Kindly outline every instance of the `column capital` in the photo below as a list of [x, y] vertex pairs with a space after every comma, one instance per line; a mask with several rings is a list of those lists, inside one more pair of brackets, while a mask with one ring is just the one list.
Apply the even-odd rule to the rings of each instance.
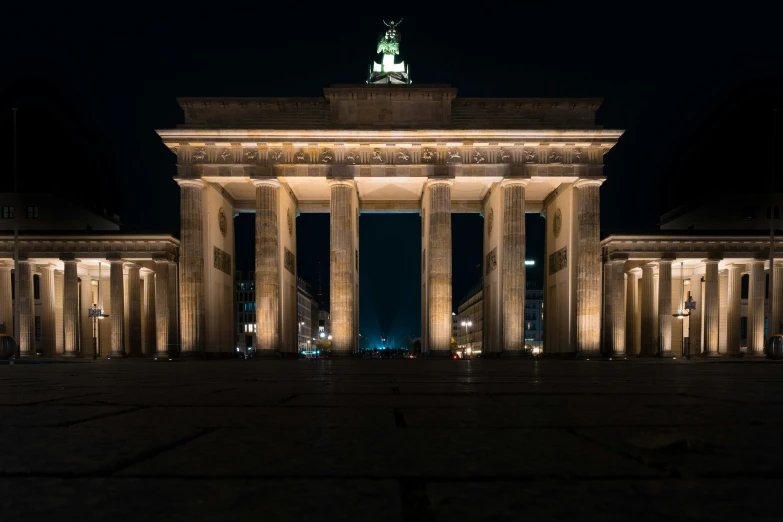
[[346, 186], [351, 188], [355, 188], [355, 181], [352, 179], [327, 179], [328, 183], [330, 187], [339, 186]]
[[59, 258], [60, 260], [65, 262], [68, 261], [81, 262], [81, 260], [80, 259], [76, 259], [74, 255], [72, 254], [61, 254]]
[[642, 275], [643, 271], [641, 267], [636, 267], [629, 270], [628, 271], [629, 274], [633, 274], [635, 276], [639, 277]]
[[136, 268], [142, 268], [140, 267], [142, 266], [132, 262], [126, 262], [123, 264], [124, 268], [128, 269], [128, 270]]
[[528, 185], [531, 180], [530, 178], [505, 178], [501, 181], [500, 186], [503, 187], [511, 185], [520, 185], [524, 187]]
[[600, 187], [606, 179], [604, 178], [581, 178], [574, 182], [573, 187], [579, 188], [589, 186], [596, 186]]
[[718, 257], [717, 256], [713, 257], [710, 257], [702, 260], [702, 262], [706, 264], [711, 263], [719, 263], [722, 259], [722, 257]]
[[732, 264], [727, 264], [724, 269], [731, 270], [740, 270], [740, 271], [745, 269], [745, 265], [744, 264], [730, 263]]
[[446, 185], [450, 187], [454, 184], [454, 180], [450, 178], [428, 178], [425, 184], [425, 187], [431, 187], [437, 185]]
[[206, 188], [206, 183], [199, 178], [181, 178], [175, 177], [174, 179], [180, 187], [190, 186], [198, 188]]
[[281, 185], [277, 178], [251, 178], [251, 182], [255, 187], [264, 186], [270, 186], [278, 189]]
[[143, 267], [141, 267], [140, 272], [141, 276], [144, 277], [152, 275], [156, 274], [155, 273], [155, 271], [149, 268]]
[[627, 261], [629, 257], [627, 253], [619, 252], [614, 252], [608, 255], [607, 262], [623, 262], [623, 263]]

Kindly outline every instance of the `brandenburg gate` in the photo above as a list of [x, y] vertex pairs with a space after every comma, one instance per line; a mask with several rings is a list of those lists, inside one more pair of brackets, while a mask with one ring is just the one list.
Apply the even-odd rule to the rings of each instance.
[[232, 216], [239, 212], [256, 212], [256, 353], [297, 354], [296, 275], [296, 217], [303, 212], [330, 212], [330, 308], [333, 341], [332, 356], [349, 355], [358, 350], [359, 314], [359, 224], [362, 213], [383, 212], [419, 213], [422, 221], [421, 260], [422, 350], [430, 356], [450, 355], [452, 311], [451, 213], [476, 212], [484, 216], [484, 355], [519, 354], [524, 350], [525, 246], [525, 212], [538, 212], [555, 221], [546, 241], [548, 280], [547, 328], [555, 332], [547, 352], [600, 353], [602, 254], [599, 235], [599, 188], [603, 180], [603, 158], [623, 132], [603, 129], [595, 124], [596, 99], [490, 99], [457, 97], [457, 89], [442, 85], [412, 85], [405, 62], [397, 63], [400, 35], [393, 21], [377, 43], [383, 61], [372, 65], [367, 84], [331, 86], [318, 98], [180, 98], [185, 124], [157, 132], [177, 158], [177, 182], [181, 188], [180, 307], [182, 354], [230, 350], [234, 343], [232, 326], [234, 235]]

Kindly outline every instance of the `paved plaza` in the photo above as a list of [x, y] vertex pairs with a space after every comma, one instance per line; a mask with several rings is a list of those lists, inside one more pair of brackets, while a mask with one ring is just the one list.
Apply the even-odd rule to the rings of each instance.
[[709, 360], [564, 361], [544, 360], [269, 360], [203, 362], [131, 360], [117, 361], [35, 362], [0, 365], [0, 455], [1, 519], [10, 521], [43, 520], [271, 520], [457, 521], [462, 520], [780, 520], [779, 492], [783, 487], [783, 365], [769, 361]]

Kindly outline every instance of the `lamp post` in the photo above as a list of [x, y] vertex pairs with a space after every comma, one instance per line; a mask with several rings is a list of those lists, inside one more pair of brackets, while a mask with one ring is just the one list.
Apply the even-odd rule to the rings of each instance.
[[102, 309], [98, 308], [98, 304], [94, 303], [91, 309], [88, 310], [88, 317], [92, 317], [93, 321], [93, 358], [94, 360], [99, 358], [98, 346], [97, 342], [98, 332], [98, 325], [97, 321], [104, 318], [109, 316], [108, 314], [104, 314]]
[[472, 326], [472, 322], [470, 321], [462, 321], [460, 325], [464, 326], [466, 331], [467, 349], [468, 353], [470, 350], [470, 340], [468, 328]]
[[[689, 311], [685, 308], [683, 308], [684, 304], [684, 290], [683, 267], [683, 262], [681, 262], [681, 283], [680, 288], [681, 292], [678, 309], [676, 313], [671, 315], [676, 318], [682, 320], [690, 315]], [[681, 326], [681, 347], [683, 352], [685, 352], [684, 339], [684, 322]], [[690, 359], [690, 347], [688, 347], [687, 354], [687, 358]]]

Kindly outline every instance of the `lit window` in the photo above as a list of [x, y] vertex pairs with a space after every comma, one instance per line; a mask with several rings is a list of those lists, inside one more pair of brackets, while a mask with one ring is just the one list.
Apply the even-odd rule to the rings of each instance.
[[38, 207], [36, 206], [28, 206], [27, 209], [27, 219], [37, 219], [39, 216]]
[[3, 206], [2, 209], [2, 219], [13, 219], [14, 215], [13, 210], [13, 206]]

